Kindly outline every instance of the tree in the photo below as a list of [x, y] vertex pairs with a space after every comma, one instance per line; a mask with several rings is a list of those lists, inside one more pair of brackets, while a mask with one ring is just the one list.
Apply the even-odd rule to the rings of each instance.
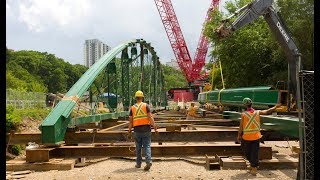
[[[234, 2], [227, 2], [225, 7], [228, 11], [226, 15], [220, 13], [216, 10], [211, 14], [213, 18], [206, 24], [205, 33], [209, 38], [213, 45], [213, 49], [210, 53], [214, 60], [215, 61], [220, 60], [223, 67], [223, 73], [227, 88], [246, 86], [268, 85], [275, 84], [278, 80], [287, 81], [287, 62], [282, 49], [278, 44], [276, 39], [275, 39], [263, 17], [260, 17], [253, 22], [236, 31], [231, 35], [224, 39], [220, 39], [214, 35], [213, 30], [221, 24], [222, 17], [231, 15], [237, 9], [252, 1], [248, 0], [239, 0]], [[283, 13], [292, 18], [290, 21], [300, 21], [304, 17], [292, 16], [283, 9]], [[285, 4], [291, 8], [290, 4], [284, 0], [282, 0], [284, 4], [278, 3], [281, 6], [286, 7]], [[236, 17], [235, 17], [230, 21], [233, 22]], [[303, 38], [302, 33], [300, 38]]]
[[12, 73], [12, 72], [7, 70], [6, 73], [6, 89], [12, 89], [24, 92], [28, 91], [27, 90], [27, 84], [26, 82], [15, 77]]
[[177, 70], [169, 66], [165, 65], [161, 65], [161, 67], [163, 70], [164, 79], [165, 89], [167, 91], [172, 88], [178, 88], [187, 87], [187, 82], [181, 70]]
[[66, 76], [61, 68], [56, 68], [52, 73], [52, 77], [51, 75], [50, 80], [48, 86], [49, 92], [53, 92], [55, 93], [59, 92], [62, 93], [66, 93], [67, 91], [67, 80]]

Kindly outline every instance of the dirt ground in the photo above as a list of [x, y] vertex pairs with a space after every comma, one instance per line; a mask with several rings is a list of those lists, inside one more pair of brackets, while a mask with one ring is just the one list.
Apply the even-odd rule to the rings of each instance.
[[32, 180], [33, 179], [52, 179], [61, 180], [65, 179], [72, 180], [90, 180], [119, 179], [190, 179], [253, 179], [295, 179], [297, 170], [288, 169], [282, 170], [259, 170], [257, 176], [254, 176], [248, 173], [244, 170], [207, 170], [201, 165], [197, 165], [180, 160], [168, 161], [154, 161], [150, 170], [146, 172], [141, 168], [138, 169], [134, 167], [135, 162], [131, 160], [117, 159], [110, 159], [85, 167], [75, 168], [73, 170], [65, 171], [34, 172], [26, 176], [26, 179]]
[[[66, 171], [59, 171], [55, 170], [42, 172], [33, 172], [27, 175], [22, 179], [35, 180], [49, 179], [56, 180], [62, 180], [66, 179], [71, 180], [93, 180], [116, 179], [141, 179], [139, 180], [151, 179], [215, 179], [219, 180], [236, 179], [296, 179], [297, 169], [287, 169], [269, 170], [259, 169], [258, 174], [254, 176], [246, 172], [246, 170], [206, 170], [204, 163], [196, 163], [196, 161], [190, 161], [180, 158], [154, 158], [152, 168], [148, 171], [144, 171], [143, 168], [146, 165], [143, 163], [141, 168], [134, 168], [135, 163], [134, 158], [104, 158], [104, 160], [81, 167], [75, 167], [74, 169]], [[297, 154], [291, 151], [290, 147], [298, 145], [298, 142], [294, 141], [267, 141], [266, 144], [272, 146], [272, 150], [282, 154], [286, 154], [297, 159]]]
[[38, 127], [40, 126], [41, 122], [42, 121], [37, 121], [29, 117], [26, 117], [22, 119], [22, 123], [18, 130], [18, 132], [23, 132], [34, 133], [41, 132]]

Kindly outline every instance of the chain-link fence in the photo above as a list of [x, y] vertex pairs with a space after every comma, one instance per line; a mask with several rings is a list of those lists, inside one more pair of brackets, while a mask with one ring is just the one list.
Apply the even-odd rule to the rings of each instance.
[[42, 108], [46, 107], [46, 103], [45, 102], [46, 98], [46, 94], [45, 93], [35, 92], [22, 92], [9, 89], [7, 89], [6, 92], [6, 105], [11, 105], [18, 109], [31, 108]]
[[302, 97], [303, 107], [302, 107], [304, 110], [303, 117], [305, 125], [304, 142], [304, 147], [302, 148], [302, 152], [305, 152], [304, 157], [304, 179], [314, 179], [314, 72], [312, 71], [301, 71], [300, 74], [302, 85]]

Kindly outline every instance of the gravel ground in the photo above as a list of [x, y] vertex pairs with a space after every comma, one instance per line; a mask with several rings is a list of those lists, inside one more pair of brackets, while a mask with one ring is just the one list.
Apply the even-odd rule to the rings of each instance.
[[[246, 170], [206, 170], [204, 165], [182, 160], [176, 160], [172, 159], [162, 160], [158, 158], [153, 158], [155, 159], [150, 170], [146, 172], [143, 168], [145, 164], [142, 164], [142, 168], [134, 168], [135, 162], [133, 158], [123, 159], [110, 158], [84, 167], [75, 167], [74, 169], [67, 171], [56, 171], [36, 172], [26, 175], [26, 179], [32, 180], [35, 179], [39, 180], [44, 179], [54, 179], [58, 180], [62, 179], [75, 180], [85, 180], [124, 179], [142, 179], [140, 180], [149, 179], [218, 179], [216, 180], [225, 179], [223, 180], [230, 179], [296, 179], [297, 169], [290, 169], [268, 170], [259, 169], [256, 177], [246, 172]], [[299, 142], [292, 141], [286, 142], [288, 141], [267, 141], [266, 144], [272, 146], [272, 151], [278, 151], [278, 153], [289, 155], [293, 157], [297, 157], [297, 154], [292, 152], [290, 148], [292, 146], [297, 146]]]
[[138, 169], [134, 167], [135, 162], [131, 160], [117, 159], [109, 159], [104, 161], [84, 167], [78, 168], [74, 168], [73, 170], [65, 171], [34, 172], [26, 176], [26, 179], [47, 179], [52, 179], [85, 180], [122, 179], [171, 179], [295, 179], [297, 170], [288, 169], [282, 170], [259, 170], [257, 176], [254, 176], [248, 173], [244, 170], [212, 170], [210, 171], [206, 170], [204, 166], [186, 162], [182, 160], [166, 161], [159, 161], [153, 162], [151, 169], [147, 172], [143, 170], [143, 167]]

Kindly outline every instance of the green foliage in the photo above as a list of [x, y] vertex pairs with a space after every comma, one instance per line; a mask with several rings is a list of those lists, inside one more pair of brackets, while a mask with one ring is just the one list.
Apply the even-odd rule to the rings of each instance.
[[42, 108], [34, 108], [30, 109], [16, 109], [16, 112], [15, 112], [20, 118], [21, 119], [25, 118], [26, 117], [30, 118], [36, 121], [41, 121], [50, 113], [51, 109], [49, 108], [44, 109]]
[[20, 116], [18, 115], [16, 110], [14, 106], [12, 106], [8, 105], [7, 107], [6, 105], [6, 132], [10, 132], [10, 130], [16, 130], [19, 125], [21, 124], [22, 120]]
[[12, 73], [12, 72], [7, 70], [6, 73], [6, 89], [15, 89], [22, 92], [26, 92], [27, 90], [27, 82], [25, 82], [25, 81], [15, 77]]
[[161, 68], [162, 66], [164, 77], [165, 91], [167, 91], [172, 88], [187, 87], [188, 85], [186, 79], [183, 74], [181, 70], [177, 70], [171, 67], [166, 65], [162, 65]]
[[[273, 35], [263, 17], [259, 17], [258, 19], [236, 31], [228, 37], [223, 39], [216, 37], [213, 30], [220, 26], [222, 18], [230, 15], [236, 10], [250, 2], [250, 0], [238, 0], [227, 2], [225, 7], [228, 11], [227, 15], [222, 14], [216, 10], [211, 15], [213, 18], [206, 24], [205, 33], [209, 38], [213, 45], [213, 49], [210, 53], [215, 62], [221, 61], [226, 88], [263, 85], [275, 85], [277, 81], [287, 81], [287, 65], [288, 61], [284, 55], [283, 49], [278, 45], [277, 41]], [[296, 43], [303, 55], [303, 61], [304, 69], [312, 69], [313, 64], [312, 55], [313, 49], [312, 45], [313, 29], [313, 6], [311, 0], [306, 1], [303, 5], [299, 5], [298, 0], [293, 1], [287, 0], [279, 0], [279, 5], [281, 8], [281, 12], [288, 26], [292, 33], [292, 37], [296, 40]], [[220, 87], [221, 77], [218, 70], [214, 70], [214, 82], [213, 87]], [[232, 23], [239, 16], [236, 16], [231, 19]], [[213, 67], [206, 67], [210, 69]], [[209, 78], [211, 82], [211, 75]]]
[[6, 87], [8, 89], [12, 89], [21, 91], [36, 92], [51, 92], [55, 93], [58, 92], [64, 93], [68, 91], [72, 86], [82, 75], [88, 68], [79, 64], [73, 65], [67, 62], [60, 58], [55, 57], [53, 54], [49, 54], [46, 52], [29, 51], [25, 50], [17, 51], [12, 51], [7, 49], [6, 54], [6, 78], [7, 82]]
[[7, 105], [6, 108], [6, 131], [9, 132], [11, 131], [9, 130], [18, 130], [19, 125], [21, 125], [22, 121], [22, 119], [27, 117], [36, 121], [41, 121], [50, 113], [51, 109], [49, 108], [45, 109], [41, 108], [27, 109], [15, 109], [15, 107], [10, 105]]
[[291, 35], [299, 49], [302, 55], [301, 60], [304, 70], [314, 70], [314, 55], [313, 57], [314, 51], [314, 0], [278, 0], [278, 5], [280, 8], [280, 12], [284, 20]]
[[21, 145], [10, 145], [8, 148], [8, 150], [11, 154], [16, 155], [20, 155], [25, 148]]

